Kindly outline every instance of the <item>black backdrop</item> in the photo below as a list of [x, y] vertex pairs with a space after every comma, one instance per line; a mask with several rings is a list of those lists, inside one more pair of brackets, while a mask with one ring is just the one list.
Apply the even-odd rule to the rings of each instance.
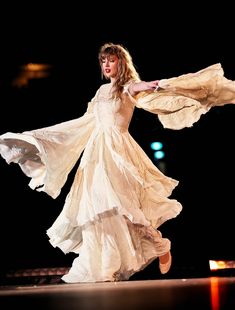
[[[220, 22], [223, 10], [206, 12], [199, 9], [189, 8], [183, 13], [175, 10], [171, 6], [163, 8], [156, 4], [137, 11], [119, 5], [102, 7], [95, 12], [88, 9], [53, 7], [29, 8], [32, 14], [10, 14], [8, 19], [3, 22], [1, 41], [1, 112], [0, 133], [8, 131], [17, 132], [48, 126], [81, 116], [85, 111], [87, 102], [92, 98], [97, 88], [102, 83], [97, 58], [98, 49], [105, 42], [120, 43], [127, 47], [143, 80], [161, 79], [199, 70], [214, 63], [220, 62], [224, 69], [226, 78], [235, 79], [234, 45], [231, 37], [234, 27], [227, 7], [225, 24]], [[185, 266], [196, 265], [211, 259], [235, 259], [235, 253], [233, 244], [234, 182], [234, 151], [235, 107], [230, 104], [220, 108], [214, 108], [200, 119], [193, 127], [177, 131], [164, 129], [153, 114], [136, 109], [130, 128], [131, 134], [153, 160], [153, 154], [149, 146], [152, 141], [160, 140], [164, 143], [166, 174], [181, 181], [172, 196], [183, 204], [183, 211], [178, 217], [164, 224], [161, 229], [164, 234], [172, 240], [172, 249], [176, 265], [183, 270]], [[64, 255], [59, 249], [55, 249], [49, 244], [46, 232], [61, 210], [67, 193], [71, 184], [76, 167], [72, 172], [60, 196], [55, 201], [44, 193], [33, 192], [28, 186], [29, 179], [22, 173], [19, 167], [13, 164], [8, 166], [2, 158], [0, 162], [1, 180], [1, 270], [24, 268], [66, 266], [71, 264], [73, 255]], [[52, 65], [50, 77], [31, 80], [28, 86], [20, 89], [12, 88], [12, 81], [19, 74], [20, 66], [30, 62], [46, 63]]]

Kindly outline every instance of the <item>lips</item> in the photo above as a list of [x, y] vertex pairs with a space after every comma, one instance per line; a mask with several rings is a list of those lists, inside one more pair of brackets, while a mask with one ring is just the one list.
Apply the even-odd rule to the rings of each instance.
[[106, 74], [107, 73], [110, 73], [112, 71], [109, 69], [105, 69]]

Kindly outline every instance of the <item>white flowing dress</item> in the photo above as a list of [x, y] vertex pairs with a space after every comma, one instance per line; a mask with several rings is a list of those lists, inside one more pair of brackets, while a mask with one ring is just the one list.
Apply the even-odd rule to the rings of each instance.
[[60, 214], [47, 232], [51, 245], [58, 247], [65, 253], [74, 252], [78, 254], [69, 271], [62, 279], [67, 283], [82, 282], [115, 281], [126, 280], [134, 273], [141, 270], [154, 260], [169, 251], [171, 246], [170, 240], [162, 237], [158, 227], [166, 221], [175, 217], [181, 212], [182, 206], [177, 200], [168, 198], [179, 182], [163, 174], [152, 162], [141, 148], [129, 134], [128, 129], [135, 107], [141, 108], [156, 114], [164, 127], [174, 129], [189, 127], [214, 106], [235, 103], [235, 83], [225, 78], [220, 64], [216, 64], [200, 71], [161, 81], [159, 91], [148, 93], [141, 93], [135, 98], [131, 97], [126, 84], [121, 100], [111, 100], [112, 84], [108, 83], [101, 86], [89, 104], [86, 113], [79, 118], [44, 128], [20, 133], [6, 133], [0, 136], [0, 153], [7, 163], [16, 162], [30, 179], [29, 187], [44, 192], [54, 198], [58, 197], [69, 173], [81, 156], [81, 160], [72, 185]]

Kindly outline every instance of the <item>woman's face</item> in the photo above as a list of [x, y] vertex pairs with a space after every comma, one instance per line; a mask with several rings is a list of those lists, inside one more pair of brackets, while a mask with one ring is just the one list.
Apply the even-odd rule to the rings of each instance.
[[102, 59], [102, 71], [105, 77], [111, 79], [115, 79], [116, 76], [118, 72], [118, 64], [119, 60], [117, 56], [115, 55], [108, 55]]

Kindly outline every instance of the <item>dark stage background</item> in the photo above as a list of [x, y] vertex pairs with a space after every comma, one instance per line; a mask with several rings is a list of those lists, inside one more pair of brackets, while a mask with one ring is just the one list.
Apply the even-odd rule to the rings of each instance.
[[[216, 12], [199, 10], [197, 14], [193, 6], [185, 8], [188, 13], [177, 13], [172, 6], [161, 8], [158, 4], [142, 8], [138, 12], [130, 10], [116, 2], [116, 6], [101, 6], [98, 11], [93, 13], [88, 9], [58, 8], [58, 3], [53, 9], [46, 7], [28, 8], [30, 13], [17, 14], [17, 8], [2, 22], [1, 33], [1, 61], [0, 84], [1, 114], [0, 133], [17, 132], [44, 127], [81, 116], [85, 111], [88, 102], [102, 82], [97, 57], [99, 47], [106, 42], [120, 43], [127, 47], [143, 80], [149, 80], [167, 78], [199, 70], [212, 64], [221, 62], [227, 78], [235, 80], [234, 44], [233, 40], [234, 26], [227, 6], [225, 20], [222, 25], [220, 21], [223, 11]], [[164, 145], [166, 174], [180, 181], [172, 196], [183, 204], [183, 211], [178, 217], [164, 224], [161, 228], [162, 233], [171, 239], [174, 262], [182, 276], [191, 274], [186, 270], [203, 269], [210, 259], [235, 259], [233, 239], [234, 233], [234, 154], [235, 106], [228, 105], [218, 108], [214, 108], [201, 118], [193, 127], [175, 131], [163, 128], [155, 115], [136, 109], [130, 128], [132, 135], [149, 156], [153, 160], [153, 152], [150, 148], [151, 141], [161, 141]], [[0, 227], [1, 249], [1, 273], [10, 269], [65, 266], [70, 266], [74, 255], [63, 255], [59, 249], [55, 249], [49, 244], [46, 232], [62, 209], [65, 198], [71, 185], [76, 168], [72, 170], [67, 183], [56, 201], [44, 193], [33, 191], [28, 187], [29, 179], [23, 174], [18, 166], [13, 164], [8, 166], [2, 158], [0, 162], [1, 180], [1, 223]], [[30, 62], [51, 64], [50, 75], [45, 78], [30, 80], [26, 87], [16, 88], [11, 85], [20, 72], [21, 66]]]

